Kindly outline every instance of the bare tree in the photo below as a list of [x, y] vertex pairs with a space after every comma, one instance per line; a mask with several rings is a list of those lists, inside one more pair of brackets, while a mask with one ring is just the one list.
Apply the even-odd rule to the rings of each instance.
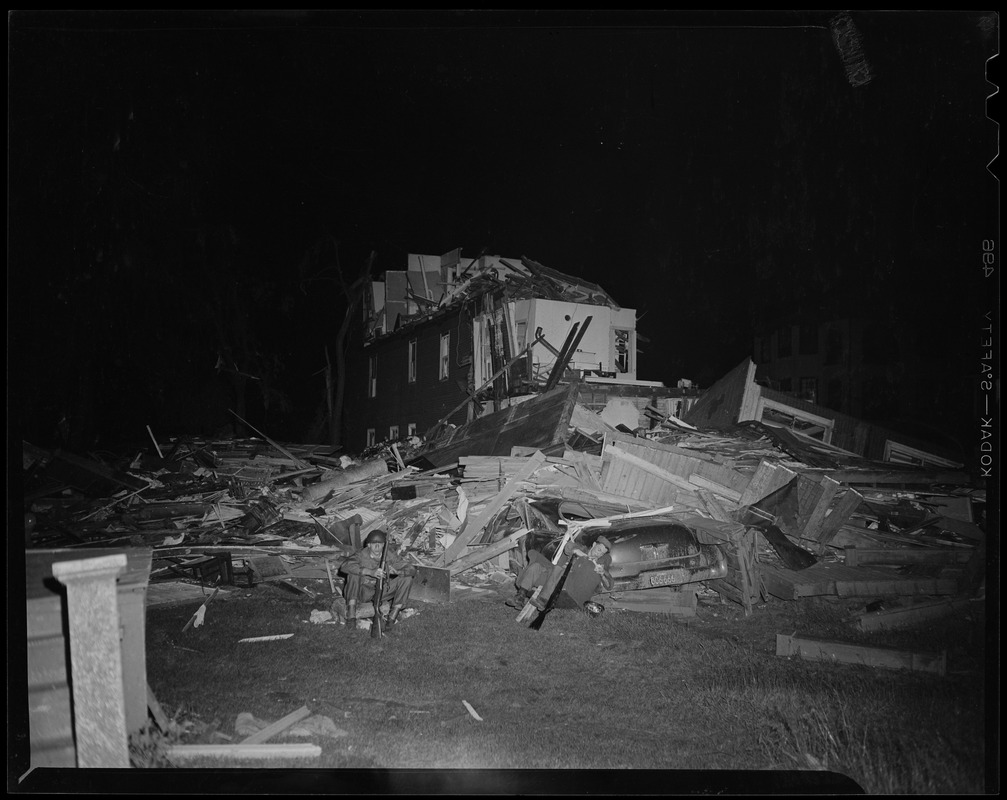
[[[306, 292], [306, 286], [314, 281], [334, 282], [338, 287], [344, 303], [344, 314], [334, 342], [335, 358], [335, 372], [334, 376], [328, 347], [325, 348], [325, 397], [328, 416], [328, 443], [335, 447], [342, 445], [342, 416], [345, 398], [347, 351], [347, 341], [354, 315], [357, 311], [370, 282], [376, 252], [372, 251], [366, 259], [359, 275], [351, 281], [345, 276], [340, 259], [338, 242], [331, 237], [323, 237], [312, 246], [305, 255], [301, 267], [302, 274], [301, 289]], [[316, 266], [315, 272], [307, 274], [307, 268]]]

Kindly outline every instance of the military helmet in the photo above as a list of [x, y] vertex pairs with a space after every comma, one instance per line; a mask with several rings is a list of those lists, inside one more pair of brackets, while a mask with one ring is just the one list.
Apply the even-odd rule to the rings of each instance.
[[366, 545], [377, 542], [378, 543], [387, 543], [387, 535], [383, 530], [377, 529], [370, 532], [365, 538], [364, 543]]

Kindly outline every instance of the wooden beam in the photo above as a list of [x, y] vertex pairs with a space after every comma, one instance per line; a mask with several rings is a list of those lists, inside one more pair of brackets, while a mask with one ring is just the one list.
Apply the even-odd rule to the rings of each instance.
[[791, 635], [777, 634], [777, 656], [798, 656], [806, 660], [859, 664], [894, 669], [902, 669], [935, 673], [942, 676], [946, 673], [946, 651], [936, 652], [915, 652], [882, 647], [870, 647], [851, 643], [805, 638]]
[[863, 501], [863, 497], [855, 489], [849, 488], [846, 493], [835, 505], [824, 519], [818, 529], [818, 543], [823, 546], [828, 544], [839, 529], [848, 521], [850, 517]]
[[229, 410], [236, 418], [261, 436], [272, 446], [282, 454], [293, 462], [297, 467], [302, 468], [310, 467], [311, 465], [295, 456], [289, 451], [257, 429], [230, 409]]
[[159, 729], [163, 732], [167, 732], [169, 724], [168, 718], [148, 683], [146, 686], [147, 706]]
[[296, 723], [310, 715], [310, 711], [306, 705], [302, 707], [242, 740], [240, 745], [249, 745], [260, 744], [266, 742], [271, 738], [293, 726]]
[[469, 519], [464, 529], [447, 549], [439, 560], [437, 566], [446, 566], [463, 554], [466, 547], [480, 535], [485, 527], [517, 490], [520, 483], [527, 480], [538, 469], [545, 463], [545, 454], [538, 452], [526, 460], [528, 461], [494, 498], [476, 519]]
[[820, 478], [820, 484], [822, 488], [822, 493], [817, 503], [809, 515], [804, 527], [804, 537], [818, 541], [821, 528], [833, 499], [840, 488], [840, 483], [827, 475]]
[[741, 493], [699, 475], [694, 474], [689, 476], [688, 482], [693, 485], [710, 491], [735, 503], [739, 501], [742, 495]]
[[861, 614], [856, 620], [856, 626], [863, 631], [887, 630], [911, 627], [967, 610], [974, 601], [970, 599], [947, 599], [914, 605], [907, 607]]
[[975, 542], [981, 541], [984, 537], [983, 530], [973, 523], [945, 516], [943, 516], [933, 525], [935, 526]]
[[751, 505], [787, 483], [797, 474], [784, 467], [762, 460], [738, 501], [738, 505], [745, 506]]
[[873, 548], [845, 547], [844, 552], [844, 564], [851, 567], [877, 565], [930, 565], [941, 566], [967, 563], [972, 554], [970, 550], [957, 548], [937, 549], [933, 548], [921, 549], [903, 547], [895, 548]]
[[531, 531], [525, 527], [496, 542], [479, 549], [453, 562], [449, 567], [450, 575], [456, 575], [506, 552], [516, 546], [518, 541]]
[[627, 463], [649, 474], [659, 478], [687, 491], [695, 493], [697, 488], [687, 480], [647, 461], [640, 457], [609, 444], [604, 451], [604, 456], [611, 456]]
[[841, 483], [861, 485], [925, 485], [929, 487], [942, 484], [969, 484], [971, 480], [967, 473], [956, 471], [914, 470], [869, 470], [848, 469], [844, 470], [822, 470], [824, 474]]
[[321, 749], [319, 745], [307, 743], [275, 744], [205, 744], [173, 745], [168, 748], [166, 754], [170, 761], [184, 761], [205, 758], [217, 758], [234, 759], [243, 761], [269, 759], [293, 759], [316, 758], [321, 755]]
[[731, 516], [721, 504], [718, 498], [711, 492], [701, 488], [697, 488], [697, 493], [713, 519], [723, 522], [733, 522]]

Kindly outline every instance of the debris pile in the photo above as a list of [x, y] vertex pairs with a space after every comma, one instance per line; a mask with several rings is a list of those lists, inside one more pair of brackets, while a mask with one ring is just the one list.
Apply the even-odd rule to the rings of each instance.
[[[280, 444], [265, 437], [227, 440], [178, 439], [159, 444], [157, 458], [143, 453], [127, 463], [46, 451], [24, 443], [26, 535], [30, 547], [143, 547], [153, 549], [151, 581], [184, 580], [216, 585], [272, 581], [310, 595], [339, 595], [339, 567], [373, 529], [384, 529], [397, 552], [423, 569], [413, 598], [442, 600], [509, 585], [525, 559], [524, 538], [532, 530], [561, 532], [539, 510], [543, 502], [575, 503], [581, 515], [598, 518], [657, 510], [664, 519], [704, 519], [721, 525], [702, 526], [702, 541], [720, 545], [727, 553], [728, 573], [705, 586], [750, 612], [756, 603], [821, 595], [866, 598], [953, 598], [982, 592], [985, 492], [971, 487], [967, 476], [943, 472], [940, 486], [926, 469], [868, 461], [818, 441], [758, 422], [745, 422], [725, 431], [702, 430], [649, 408], [650, 428], [622, 433], [576, 402], [576, 386], [572, 383], [424, 442], [416, 438], [352, 459], [321, 445]], [[878, 625], [876, 609], [864, 624]]]

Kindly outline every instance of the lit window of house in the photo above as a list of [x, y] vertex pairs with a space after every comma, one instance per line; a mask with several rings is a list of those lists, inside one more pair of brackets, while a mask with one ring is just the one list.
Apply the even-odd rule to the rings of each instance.
[[416, 431], [417, 423], [407, 423], [407, 436], [411, 437], [416, 435]]
[[389, 427], [389, 432], [388, 437], [390, 441], [396, 441], [399, 437], [399, 425], [394, 425]]
[[375, 445], [376, 441], [375, 428], [369, 428], [366, 432], [366, 446], [371, 447]]
[[377, 381], [376, 356], [370, 356], [368, 360], [368, 397], [376, 397]]
[[614, 339], [615, 361], [615, 368], [618, 373], [627, 373], [631, 371], [631, 331], [624, 329], [613, 329]]
[[445, 380], [449, 377], [450, 359], [450, 331], [440, 335], [439, 380]]
[[417, 377], [417, 340], [410, 340], [408, 344], [408, 382], [415, 382]]

